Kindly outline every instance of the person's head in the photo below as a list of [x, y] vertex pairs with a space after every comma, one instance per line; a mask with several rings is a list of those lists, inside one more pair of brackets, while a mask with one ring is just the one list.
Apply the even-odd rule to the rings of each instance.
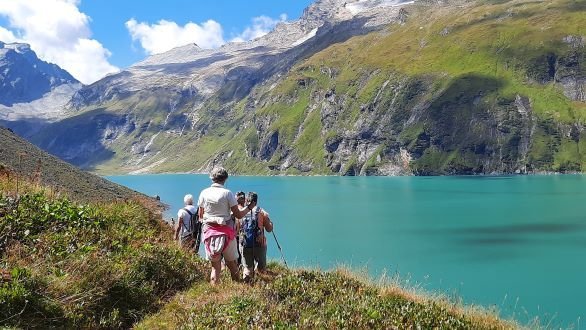
[[223, 183], [227, 180], [228, 176], [228, 172], [222, 167], [214, 167], [210, 173], [210, 179], [215, 183]]
[[236, 199], [239, 205], [244, 205], [246, 197], [244, 192], [242, 191], [240, 191], [236, 193]]
[[188, 194], [184, 196], [184, 204], [187, 205], [193, 205], [193, 196], [190, 194]]
[[249, 192], [247, 195], [246, 200], [247, 203], [256, 202], [258, 202], [258, 197], [257, 193], [253, 192]]

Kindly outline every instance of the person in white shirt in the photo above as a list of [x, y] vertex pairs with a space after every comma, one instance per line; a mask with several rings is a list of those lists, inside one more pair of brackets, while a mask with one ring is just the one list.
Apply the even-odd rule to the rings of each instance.
[[237, 261], [238, 254], [233, 221], [232, 214], [237, 218], [241, 218], [255, 206], [254, 202], [243, 207], [239, 206], [233, 193], [223, 186], [228, 178], [228, 173], [223, 167], [217, 167], [211, 170], [210, 177], [213, 184], [201, 192], [198, 200], [199, 212], [199, 217], [203, 224], [203, 239], [207, 257], [211, 262], [212, 267], [210, 277], [210, 282], [215, 285], [219, 280], [221, 268], [221, 258], [223, 257], [230, 271], [232, 280], [239, 281]]
[[192, 226], [191, 222], [194, 217], [192, 216], [196, 215], [197, 209], [193, 204], [193, 197], [190, 193], [184, 196], [184, 203], [185, 207], [179, 210], [177, 215], [178, 219], [178, 222], [175, 229], [175, 240], [179, 241], [181, 245], [191, 250], [192, 249], [196, 250], [198, 247], [195, 246], [196, 242], [193, 235], [192, 230], [195, 226]]

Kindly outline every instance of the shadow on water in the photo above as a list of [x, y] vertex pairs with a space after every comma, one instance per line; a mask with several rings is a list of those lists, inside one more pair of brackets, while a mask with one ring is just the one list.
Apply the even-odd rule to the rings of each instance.
[[514, 245], [523, 243], [528, 240], [517, 238], [495, 237], [479, 237], [477, 238], [472, 238], [459, 240], [459, 242], [465, 245]]
[[[435, 236], [441, 235], [446, 238], [449, 243], [466, 249], [471, 248], [482, 250], [486, 253], [491, 254], [495, 253], [500, 254], [500, 247], [504, 248], [516, 246], [572, 246], [581, 249], [586, 247], [586, 239], [572, 236], [586, 232], [586, 224], [568, 223], [542, 223], [540, 224], [523, 224], [483, 227], [450, 229], [426, 229], [413, 231], [414, 235]], [[509, 249], [505, 256], [499, 256], [498, 259], [510, 259], [515, 257]], [[478, 259], [474, 258], [477, 261], [486, 261], [495, 259]], [[476, 251], [474, 255], [480, 252]]]
[[474, 228], [453, 229], [448, 231], [454, 234], [489, 235], [511, 235], [552, 234], [556, 234], [580, 231], [583, 231], [586, 227], [586, 225], [565, 223], [567, 224], [533, 224], [513, 225], [497, 226]]

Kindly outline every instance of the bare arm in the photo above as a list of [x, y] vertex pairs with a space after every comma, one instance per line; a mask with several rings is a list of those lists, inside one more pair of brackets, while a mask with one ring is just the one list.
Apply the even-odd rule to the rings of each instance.
[[262, 213], [261, 211], [263, 225], [267, 232], [272, 232], [273, 228], [273, 224], [269, 217], [269, 214], [265, 212], [264, 213], [264, 209]]
[[238, 204], [231, 207], [231, 210], [235, 217], [238, 218], [242, 218], [256, 205], [255, 201], [248, 206], [246, 206], [241, 209], [240, 210], [240, 206]]
[[178, 220], [175, 230], [175, 233], [174, 237], [176, 241], [177, 240], [179, 239], [179, 235], [181, 230], [181, 228], [183, 225], [183, 217], [179, 217]]

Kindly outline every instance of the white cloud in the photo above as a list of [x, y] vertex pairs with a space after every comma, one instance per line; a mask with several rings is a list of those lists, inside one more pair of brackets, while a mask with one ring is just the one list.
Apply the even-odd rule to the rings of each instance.
[[169, 50], [175, 47], [182, 46], [190, 43], [194, 43], [203, 48], [215, 48], [225, 43], [222, 36], [223, 32], [220, 24], [213, 20], [208, 20], [200, 25], [190, 22], [183, 26], [179, 26], [174, 22], [162, 20], [155, 24], [150, 25], [142, 22], [138, 23], [134, 18], [126, 22], [126, 26], [133, 40], [138, 40], [145, 51], [149, 54], [161, 53]]
[[287, 20], [286, 14], [281, 14], [279, 19], [273, 19], [266, 16], [262, 16], [256, 17], [252, 19], [252, 26], [247, 27], [243, 32], [232, 39], [231, 41], [236, 42], [241, 42], [251, 40], [253, 40], [262, 36], [273, 30], [278, 23], [283, 22]]
[[7, 43], [10, 43], [18, 41], [18, 40], [12, 31], [6, 29], [0, 26], [0, 41]]
[[80, 81], [87, 84], [95, 81], [110, 73], [120, 70], [108, 62], [110, 52], [97, 41], [91, 38], [91, 32], [89, 26], [90, 18], [78, 10], [78, 0], [0, 0], [0, 15], [8, 17], [9, 27], [0, 27], [0, 38], [7, 38], [14, 37], [13, 41], [28, 43], [41, 59], [58, 65], [69, 72]]
[[[133, 40], [138, 41], [143, 49], [150, 55], [165, 52], [173, 48], [191, 43], [196, 43], [199, 47], [207, 49], [216, 48], [226, 43], [226, 41], [223, 36], [223, 29], [220, 23], [213, 20], [209, 20], [201, 24], [190, 22], [181, 27], [173, 21], [162, 20], [154, 24], [150, 24], [143, 22], [137, 22], [134, 18], [126, 22], [126, 26]], [[271, 31], [278, 23], [286, 20], [287, 16], [283, 13], [277, 20], [266, 16], [260, 16], [252, 19], [252, 25], [245, 28], [243, 32], [233, 37], [230, 41], [235, 42], [239, 42], [251, 40], [262, 36]]]

